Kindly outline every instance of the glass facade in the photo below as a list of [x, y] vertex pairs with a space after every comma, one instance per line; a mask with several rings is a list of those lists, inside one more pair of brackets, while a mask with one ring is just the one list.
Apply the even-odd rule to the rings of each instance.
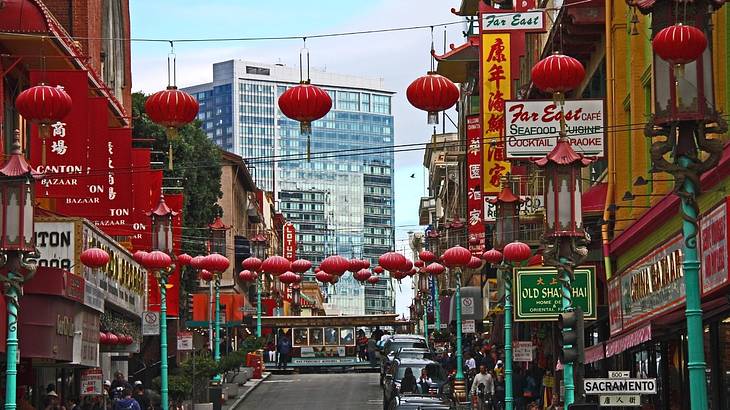
[[[348, 82], [359, 80], [343, 76], [326, 89], [333, 101], [332, 110], [323, 118], [312, 124], [311, 151], [314, 156], [309, 162], [305, 158], [307, 138], [301, 134], [299, 122], [285, 118], [278, 109], [277, 98], [288, 88], [295, 84], [287, 73], [283, 79], [276, 76], [278, 71], [293, 69], [264, 65], [257, 67], [237, 61], [214, 64], [214, 83], [188, 88], [200, 103], [199, 118], [207, 135], [220, 147], [244, 158], [259, 188], [276, 192], [280, 209], [297, 230], [298, 257], [309, 259], [316, 267], [326, 256], [337, 254], [350, 258], [368, 259], [374, 267], [380, 254], [392, 249], [394, 244], [393, 179], [393, 153], [386, 147], [393, 147], [394, 135], [391, 95], [386, 92], [348, 86]], [[324, 289], [327, 305], [342, 314], [364, 314], [389, 313], [394, 311], [393, 289], [389, 279], [382, 279], [379, 284], [362, 286], [347, 272], [335, 286]]]

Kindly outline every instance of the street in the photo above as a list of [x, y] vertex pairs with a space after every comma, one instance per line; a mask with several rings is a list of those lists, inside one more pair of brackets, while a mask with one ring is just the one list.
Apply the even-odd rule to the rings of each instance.
[[237, 409], [285, 409], [289, 410], [304, 409], [375, 409], [382, 406], [382, 391], [379, 386], [377, 373], [350, 373], [348, 374], [312, 374], [272, 375], [260, 385], [244, 400], [240, 403]]

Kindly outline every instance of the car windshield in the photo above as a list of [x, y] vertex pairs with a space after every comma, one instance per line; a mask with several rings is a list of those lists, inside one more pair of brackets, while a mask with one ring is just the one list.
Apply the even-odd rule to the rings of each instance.
[[409, 340], [407, 341], [393, 341], [388, 345], [387, 350], [389, 354], [397, 351], [402, 348], [427, 348], [426, 342], [419, 340]]
[[418, 358], [431, 359], [431, 353], [423, 351], [401, 351], [397, 353], [397, 357], [402, 358]]
[[405, 374], [407, 368], [411, 368], [414, 376], [417, 380], [420, 377], [422, 369], [426, 368], [429, 376], [433, 382], [438, 382], [446, 380], [446, 375], [444, 370], [439, 364], [435, 363], [431, 363], [429, 364], [403, 364], [397, 368], [397, 372], [395, 376], [395, 380], [402, 380]]

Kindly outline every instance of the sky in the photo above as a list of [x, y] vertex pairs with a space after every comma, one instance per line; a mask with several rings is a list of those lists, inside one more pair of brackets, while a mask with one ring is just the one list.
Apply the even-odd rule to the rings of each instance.
[[[459, 6], [460, 0], [383, 0], [353, 1], [328, 0], [288, 1], [260, 1], [208, 0], [203, 2], [186, 0], [130, 0], [133, 90], [151, 93], [163, 89], [167, 84], [166, 66], [170, 45], [167, 41], [137, 41], [133, 39], [185, 39], [302, 36], [413, 26], [433, 26], [435, 50], [444, 50], [444, 31], [448, 44], [463, 44], [462, 24], [442, 24], [459, 22], [460, 18], [450, 12], [450, 8]], [[431, 29], [426, 29], [326, 38], [307, 39], [312, 67], [334, 73], [383, 78], [386, 88], [396, 93], [393, 98], [393, 112], [395, 119], [395, 144], [425, 143], [434, 130], [426, 122], [426, 113], [411, 106], [406, 99], [405, 90], [410, 83], [430, 69]], [[212, 81], [212, 63], [232, 59], [243, 59], [266, 63], [279, 63], [297, 67], [302, 42], [301, 38], [294, 40], [227, 41], [207, 42], [174, 42], [174, 49], [177, 59], [177, 86], [181, 87]], [[426, 195], [423, 150], [396, 153], [395, 173], [395, 195], [396, 251], [408, 250], [408, 231], [420, 231], [418, 224], [419, 197]], [[400, 287], [396, 286], [396, 313], [406, 313], [411, 298], [410, 283], [407, 278]], [[448, 122], [446, 132], [455, 130]], [[456, 118], [453, 109], [448, 112], [451, 118]]]

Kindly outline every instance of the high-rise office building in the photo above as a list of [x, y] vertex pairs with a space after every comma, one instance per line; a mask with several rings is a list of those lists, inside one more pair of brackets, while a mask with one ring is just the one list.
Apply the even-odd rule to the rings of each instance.
[[[332, 110], [323, 118], [312, 123], [311, 160], [306, 159], [307, 138], [301, 135], [298, 122], [287, 118], [278, 110], [277, 99], [286, 89], [299, 83], [299, 69], [278, 64], [264, 64], [238, 60], [213, 64], [213, 82], [186, 88], [200, 103], [199, 117], [208, 136], [219, 146], [246, 159], [258, 186], [262, 189], [275, 192], [282, 212], [297, 228], [298, 257], [309, 259], [316, 265], [325, 257], [332, 254], [367, 259], [374, 265], [379, 255], [392, 249], [394, 241], [393, 164], [394, 118], [392, 114], [391, 97], [393, 93], [384, 89], [383, 80], [335, 74], [314, 70], [310, 73], [312, 83], [326, 90], [333, 101]], [[335, 313], [352, 314], [374, 314], [394, 311], [394, 297], [391, 281], [383, 278], [376, 286], [361, 286], [348, 272], [335, 287], [326, 288], [328, 305]]]

